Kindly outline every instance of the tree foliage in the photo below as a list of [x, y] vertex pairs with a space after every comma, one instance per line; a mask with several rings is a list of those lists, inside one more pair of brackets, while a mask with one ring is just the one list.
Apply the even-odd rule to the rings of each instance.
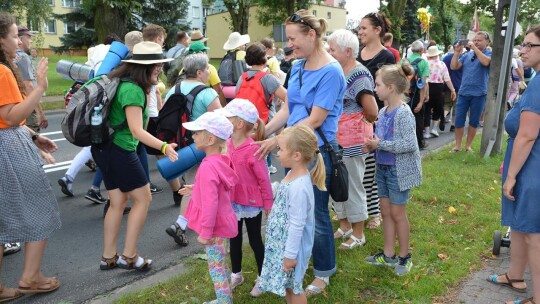
[[256, 4], [257, 0], [224, 0], [223, 2], [229, 13], [231, 17], [227, 19], [231, 25], [231, 30], [237, 32], [241, 34], [247, 34], [248, 29], [249, 17], [249, 10], [252, 5]]
[[40, 31], [45, 23], [45, 21], [49, 19], [52, 13], [52, 8], [49, 4], [49, 0], [2, 0], [0, 3], [0, 11], [8, 12], [19, 19], [24, 19], [27, 27], [35, 30]]
[[[257, 19], [259, 23], [266, 26], [269, 25], [279, 24], [283, 23], [285, 19], [295, 12], [301, 9], [308, 9], [313, 2], [308, 0], [258, 0], [257, 2], [259, 10], [258, 11]], [[320, 4], [321, 0], [318, 0], [314, 3]]]

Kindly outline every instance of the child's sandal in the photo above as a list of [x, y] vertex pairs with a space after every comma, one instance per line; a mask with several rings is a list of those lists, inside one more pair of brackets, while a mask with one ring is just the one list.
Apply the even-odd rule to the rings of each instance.
[[110, 258], [106, 258], [102, 256], [100, 265], [100, 269], [103, 270], [109, 270], [118, 267], [118, 264], [117, 264], [119, 257], [116, 253], [114, 256]]
[[143, 263], [139, 266], [137, 268], [136, 264], [139, 258], [138, 254], [135, 254], [133, 257], [129, 258], [124, 255], [121, 256], [121, 260], [125, 261], [125, 264], [121, 262], [117, 263], [119, 267], [123, 269], [130, 270], [132, 269], [144, 271], [144, 270], [148, 270], [150, 269], [152, 264], [152, 260], [143, 258]]

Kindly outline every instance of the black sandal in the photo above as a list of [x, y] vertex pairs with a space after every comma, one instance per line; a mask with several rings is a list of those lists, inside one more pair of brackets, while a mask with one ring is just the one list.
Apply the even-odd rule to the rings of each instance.
[[102, 256], [100, 265], [100, 269], [103, 270], [109, 270], [118, 267], [117, 260], [118, 262], [119, 257], [116, 253], [112, 258], [106, 258]]
[[133, 257], [129, 258], [124, 255], [120, 256], [126, 263], [127, 264], [121, 263], [117, 263], [118, 267], [123, 269], [130, 270], [132, 269], [144, 271], [150, 269], [153, 261], [152, 260], [143, 258], [143, 262], [138, 268], [136, 265], [137, 262], [139, 257], [136, 253]]

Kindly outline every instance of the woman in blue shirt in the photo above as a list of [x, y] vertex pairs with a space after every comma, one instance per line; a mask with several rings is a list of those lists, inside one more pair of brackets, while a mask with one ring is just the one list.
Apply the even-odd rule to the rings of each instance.
[[509, 287], [520, 292], [527, 292], [527, 287], [523, 279], [527, 263], [530, 268], [533, 286], [532, 298], [507, 302], [519, 304], [524, 303], [534, 304], [535, 302], [540, 303], [540, 260], [538, 254], [540, 246], [540, 206], [537, 201], [540, 194], [540, 180], [537, 173], [540, 169], [540, 77], [537, 73], [540, 69], [540, 24], [532, 27], [527, 31], [521, 50], [523, 64], [537, 71], [536, 77], [532, 79], [524, 93], [507, 115], [505, 121], [505, 129], [508, 134], [508, 141], [503, 170], [502, 225], [511, 227], [511, 234], [510, 265], [507, 273], [499, 275], [491, 275], [487, 279], [490, 283]]
[[[320, 128], [330, 144], [337, 148], [336, 135], [338, 120], [342, 112], [344, 91], [346, 83], [341, 66], [323, 47], [322, 38], [327, 28], [327, 23], [325, 19], [321, 19], [309, 14], [307, 10], [300, 10], [286, 19], [286, 33], [289, 47], [293, 49], [298, 60], [292, 67], [288, 85], [287, 100], [273, 119], [266, 127], [266, 135], [271, 134], [286, 125], [291, 126], [301, 123], [307, 125], [313, 129]], [[328, 207], [329, 193], [314, 187], [315, 201], [315, 240], [312, 253], [315, 279], [306, 289], [307, 295], [318, 294], [329, 284], [329, 278], [336, 270], [336, 262], [334, 246], [333, 228], [330, 220]], [[276, 138], [271, 138], [259, 143], [261, 147], [257, 152], [261, 158], [265, 157], [278, 146]], [[332, 167], [329, 155], [322, 147], [324, 143], [317, 134], [319, 147], [324, 159], [326, 170], [326, 184], [328, 189]]]

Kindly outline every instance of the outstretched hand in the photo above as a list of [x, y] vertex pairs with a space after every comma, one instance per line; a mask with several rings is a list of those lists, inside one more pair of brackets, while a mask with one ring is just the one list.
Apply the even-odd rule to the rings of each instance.
[[193, 186], [194, 185], [184, 185], [180, 190], [179, 188], [178, 192], [180, 195], [187, 196], [192, 194]]
[[259, 156], [258, 160], [264, 159], [270, 154], [273, 149], [277, 147], [277, 139], [278, 138], [274, 137], [261, 141], [257, 141], [252, 143], [252, 145], [258, 145], [260, 146], [258, 150], [254, 153], [254, 156]]

